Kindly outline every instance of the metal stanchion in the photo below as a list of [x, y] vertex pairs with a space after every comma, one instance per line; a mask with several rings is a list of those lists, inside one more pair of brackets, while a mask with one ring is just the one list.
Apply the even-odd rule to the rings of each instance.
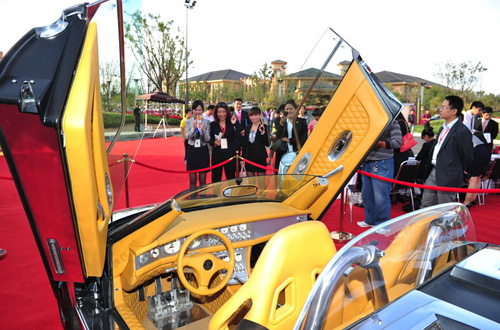
[[126, 207], [129, 208], [130, 207], [129, 198], [128, 178], [128, 162], [136, 162], [132, 159], [128, 158], [128, 153], [124, 153], [123, 155], [124, 157], [122, 160], [118, 160], [117, 163], [124, 162], [124, 169], [125, 189], [126, 203]]
[[240, 164], [239, 151], [235, 151], [236, 157], [236, 169], [235, 178], [239, 178], [240, 170], [239, 171]]
[[354, 237], [355, 236], [351, 233], [343, 231], [344, 211], [344, 199], [345, 191], [343, 188], [341, 194], [340, 216], [340, 226], [339, 231], [332, 231], [330, 234], [335, 243], [345, 243], [353, 239]]

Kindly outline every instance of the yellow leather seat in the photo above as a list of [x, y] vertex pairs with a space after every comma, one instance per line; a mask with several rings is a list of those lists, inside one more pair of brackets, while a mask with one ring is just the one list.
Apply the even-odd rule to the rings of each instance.
[[240, 320], [233, 320], [246, 308], [250, 308], [243, 318], [259, 324], [269, 329], [291, 329], [295, 323], [317, 277], [327, 263], [337, 251], [325, 225], [317, 221], [307, 221], [288, 226], [275, 234], [267, 244], [258, 260], [248, 281], [219, 309], [210, 322], [209, 329], [216, 330], [229, 329], [229, 324], [237, 324]]

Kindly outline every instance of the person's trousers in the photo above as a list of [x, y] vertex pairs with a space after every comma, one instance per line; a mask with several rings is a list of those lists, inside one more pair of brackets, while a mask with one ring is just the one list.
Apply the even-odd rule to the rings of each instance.
[[140, 120], [140, 116], [135, 116], [135, 131], [139, 132], [140, 130], [140, 126], [141, 122]]
[[[454, 202], [456, 197], [456, 192], [448, 192], [440, 191], [425, 189], [423, 192], [421, 203], [421, 208], [423, 208], [439, 204], [446, 203]], [[437, 186], [435, 175], [435, 168], [433, 168], [430, 173], [424, 184], [430, 186]]]
[[[392, 183], [362, 175], [362, 196], [364, 205], [365, 223], [372, 225], [377, 225], [391, 218], [391, 205], [390, 194], [392, 186]], [[394, 174], [394, 169], [393, 158], [363, 163], [362, 168], [363, 171], [384, 177], [392, 179]]]
[[[236, 168], [236, 159], [232, 159], [231, 161], [222, 166], [217, 167], [212, 170], [212, 182], [218, 182], [222, 180], [222, 172], [224, 168], [225, 176], [227, 180], [235, 178]], [[212, 151], [212, 167], [230, 158], [235, 155], [232, 153], [221, 153], [214, 149]]]

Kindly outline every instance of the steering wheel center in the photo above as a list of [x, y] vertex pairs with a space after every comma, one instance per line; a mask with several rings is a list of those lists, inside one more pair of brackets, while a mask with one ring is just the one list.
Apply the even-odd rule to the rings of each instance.
[[206, 260], [203, 265], [203, 268], [207, 271], [211, 270], [213, 267], [213, 262], [210, 260]]

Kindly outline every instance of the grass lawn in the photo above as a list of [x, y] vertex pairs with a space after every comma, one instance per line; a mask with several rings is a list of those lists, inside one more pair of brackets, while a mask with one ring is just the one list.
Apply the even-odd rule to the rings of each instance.
[[[435, 121], [431, 121], [431, 127], [433, 127], [433, 130], [436, 135], [439, 129], [442, 125], [444, 121], [442, 120], [433, 120]], [[414, 129], [414, 133], [420, 133], [423, 131], [424, 127], [424, 125], [415, 125]]]

